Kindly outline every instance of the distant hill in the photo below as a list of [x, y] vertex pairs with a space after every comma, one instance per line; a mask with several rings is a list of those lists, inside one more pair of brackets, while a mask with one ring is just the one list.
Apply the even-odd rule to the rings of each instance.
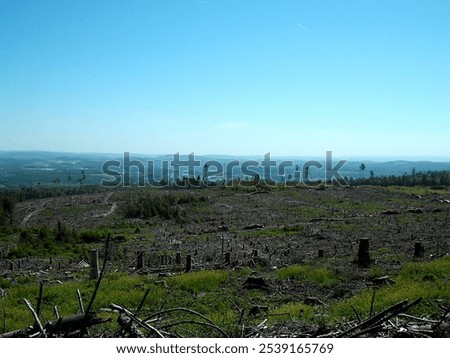
[[[100, 184], [103, 179], [112, 179], [111, 175], [104, 175], [102, 167], [105, 165], [120, 174], [123, 174], [124, 154], [66, 153], [35, 151], [0, 151], [0, 186], [59, 185]], [[219, 155], [195, 156], [196, 163], [193, 174], [185, 165], [188, 155], [179, 155], [181, 167], [178, 176], [202, 176], [204, 163], [207, 163], [217, 178], [242, 177], [257, 173], [264, 177], [264, 169], [260, 166], [265, 156], [235, 156]], [[450, 162], [416, 161], [408, 161], [402, 160], [381, 162], [371, 160], [363, 161], [348, 160], [338, 172], [343, 176], [359, 178], [361, 174], [359, 167], [361, 163], [365, 164], [364, 176], [369, 178], [371, 170], [377, 176], [399, 176], [413, 171], [420, 172], [450, 170]], [[163, 177], [168, 175], [162, 171], [163, 164], [169, 168], [168, 178], [173, 179], [175, 175], [173, 166], [174, 154], [162, 155], [153, 155], [131, 154], [129, 160], [142, 162], [145, 168], [144, 175], [148, 176], [148, 161], [154, 168], [149, 170], [157, 181]], [[280, 172], [282, 158], [270, 159], [276, 161], [277, 166], [271, 166], [271, 179], [278, 181], [294, 175], [297, 166], [301, 173], [307, 158], [300, 158], [290, 157], [284, 161], [284, 169]], [[316, 163], [311, 167], [313, 176], [319, 177], [323, 175], [325, 164], [323, 159], [316, 159]], [[133, 182], [137, 182], [137, 167], [135, 164], [129, 172]], [[242, 172], [237, 164], [252, 164], [247, 166], [247, 172]], [[113, 164], [110, 160], [116, 160], [119, 166]], [[338, 160], [333, 159], [333, 166], [337, 164]], [[259, 163], [258, 169], [254, 163]], [[324, 168], [318, 168], [320, 163]], [[217, 170], [217, 164], [221, 170]]]
[[361, 162], [349, 161], [345, 166], [345, 172], [347, 176], [359, 177], [360, 173], [359, 167], [363, 162], [365, 165], [365, 175], [367, 178], [370, 174], [370, 170], [374, 172], [375, 176], [386, 176], [393, 175], [398, 176], [406, 173], [410, 174], [414, 170], [417, 172], [438, 171], [445, 170], [450, 170], [450, 162], [415, 161], [409, 161], [399, 160], [397, 161], [380, 162], [370, 161], [359, 161]]

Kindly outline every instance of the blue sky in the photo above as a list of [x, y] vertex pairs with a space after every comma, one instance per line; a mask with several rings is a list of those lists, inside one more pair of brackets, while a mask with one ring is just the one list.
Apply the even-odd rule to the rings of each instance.
[[0, 0], [0, 150], [34, 150], [160, 154], [182, 153], [239, 155], [272, 153], [272, 155], [317, 156], [330, 149], [338, 157], [450, 158], [450, 0], [403, 1], [365, 0], [352, 1], [272, 0], [134, 0], [130, 1], [60, 0], [51, 1]]

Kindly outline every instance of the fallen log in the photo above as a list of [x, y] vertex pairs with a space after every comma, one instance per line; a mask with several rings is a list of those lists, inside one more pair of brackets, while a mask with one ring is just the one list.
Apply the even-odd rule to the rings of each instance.
[[44, 328], [48, 335], [55, 337], [63, 335], [67, 335], [66, 336], [79, 331], [85, 330], [90, 327], [111, 321], [111, 319], [103, 319], [99, 318], [92, 314], [84, 315], [86, 314], [79, 314], [71, 316], [65, 318], [61, 318], [55, 321], [50, 321], [46, 324]]
[[7, 332], [0, 334], [0, 338], [26, 338], [30, 336], [31, 334], [35, 333], [33, 327], [28, 327], [28, 328]]
[[101, 319], [92, 314], [87, 316], [84, 314], [78, 314], [64, 318], [60, 318], [55, 321], [49, 321], [42, 327], [35, 323], [35, 325], [22, 329], [0, 334], [0, 338], [20, 338], [37, 337], [42, 336], [42, 332], [44, 332], [46, 337], [52, 337], [69, 336], [74, 333], [84, 330], [92, 326], [102, 324], [111, 321], [111, 319]]

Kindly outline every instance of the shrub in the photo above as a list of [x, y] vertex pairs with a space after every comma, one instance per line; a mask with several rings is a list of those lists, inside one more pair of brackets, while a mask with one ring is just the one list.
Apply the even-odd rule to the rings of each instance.
[[125, 216], [132, 218], [149, 218], [159, 216], [167, 220], [180, 218], [180, 209], [176, 205], [176, 200], [173, 196], [169, 195], [165, 196], [157, 196], [148, 194], [148, 195], [139, 198], [137, 202], [130, 203], [125, 206], [124, 209]]
[[100, 242], [107, 238], [107, 234], [105, 230], [101, 229], [89, 229], [91, 230], [87, 230], [81, 231], [78, 235], [79, 238], [82, 242], [87, 243], [91, 243]]

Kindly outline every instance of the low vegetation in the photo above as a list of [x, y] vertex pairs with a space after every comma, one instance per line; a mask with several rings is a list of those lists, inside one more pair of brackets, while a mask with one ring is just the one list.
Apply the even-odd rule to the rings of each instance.
[[[111, 236], [113, 249], [108, 257], [107, 270], [92, 310], [113, 321], [95, 328], [110, 336], [119, 329], [116, 322], [117, 314], [104, 311], [112, 302], [134, 311], [139, 307], [146, 291], [150, 290], [140, 311], [143, 318], [166, 310], [170, 322], [191, 321], [190, 313], [174, 310], [178, 308], [194, 310], [219, 326], [230, 336], [242, 336], [247, 328], [264, 324], [270, 327], [285, 324], [334, 327], [350, 320], [363, 319], [402, 300], [423, 300], [409, 312], [418, 316], [433, 317], [439, 304], [448, 305], [450, 301], [449, 218], [449, 190], [441, 187], [407, 186], [403, 187], [367, 185], [362, 179], [357, 187], [285, 188], [246, 187], [240, 188], [213, 187], [187, 190], [137, 188], [76, 195], [64, 194], [63, 187], [57, 188], [61, 194], [43, 199], [24, 200], [20, 190], [0, 194], [0, 242], [2, 273], [0, 277], [0, 330], [9, 331], [29, 326], [33, 320], [23, 300], [28, 299], [36, 306], [40, 282], [45, 282], [41, 314], [49, 321], [56, 305], [62, 317], [81, 312], [75, 291], [80, 290], [85, 306], [94, 292], [95, 281], [89, 279], [89, 269], [83, 267], [84, 262], [89, 262], [89, 251], [94, 248], [101, 249], [107, 237]], [[359, 267], [356, 262], [358, 243], [361, 237], [369, 237], [371, 259], [369, 267]], [[195, 323], [186, 323], [176, 331], [187, 336], [215, 336], [217, 332]], [[184, 261], [187, 254], [193, 257], [193, 271], [185, 273]], [[144, 268], [137, 268], [136, 252], [145, 252]], [[425, 248], [421, 256], [414, 258], [414, 245], [419, 241]], [[183, 260], [182, 264], [173, 262], [177, 254]], [[260, 284], [247, 285], [250, 278]], [[379, 278], [387, 278], [379, 285]]]
[[[449, 300], [448, 278], [450, 274], [450, 258], [446, 257], [432, 262], [412, 262], [405, 265], [390, 285], [374, 289], [369, 287], [352, 297], [324, 306], [310, 303], [303, 297], [283, 303], [284, 299], [276, 295], [264, 293], [258, 290], [245, 290], [242, 286], [249, 272], [245, 270], [237, 271], [218, 270], [187, 273], [159, 280], [151, 276], [131, 275], [116, 273], [106, 274], [95, 302], [95, 309], [106, 308], [111, 302], [132, 309], [138, 307], [146, 290], [150, 290], [142, 310], [142, 315], [147, 316], [166, 309], [184, 307], [197, 311], [225, 329], [230, 336], [236, 336], [239, 332], [239, 320], [245, 319], [248, 324], [256, 323], [267, 317], [271, 325], [285, 321], [332, 325], [354, 318], [356, 312], [363, 317], [369, 316], [370, 311], [378, 312], [404, 299], [413, 300], [421, 296], [424, 303], [414, 308], [413, 313], [431, 315], [436, 314], [437, 309], [426, 300]], [[61, 316], [69, 316], [81, 310], [75, 292], [79, 290], [86, 305], [94, 289], [95, 281], [81, 279], [70, 283], [47, 282], [44, 287], [42, 316], [48, 318], [53, 316], [53, 307], [57, 306]], [[32, 319], [23, 301], [23, 297], [32, 300], [38, 296], [39, 288], [37, 282], [17, 285], [1, 278], [0, 283], [6, 293], [2, 298], [4, 303], [3, 324], [7, 331], [23, 328], [32, 323]], [[329, 287], [336, 284], [337, 278], [326, 267], [296, 266], [291, 268], [281, 269], [264, 276], [266, 280], [279, 284], [293, 279], [306, 283], [312, 282]], [[118, 329], [113, 322], [106, 326], [111, 333]], [[267, 310], [253, 312], [255, 305], [259, 307], [267, 307]], [[194, 335], [200, 328], [189, 327]], [[112, 315], [103, 312], [104, 318]]]
[[290, 279], [307, 282], [314, 283], [319, 285], [323, 287], [330, 288], [336, 285], [340, 280], [332, 270], [326, 267], [319, 267], [308, 265], [294, 265], [288, 267], [282, 268], [277, 271], [278, 278], [283, 279]]

